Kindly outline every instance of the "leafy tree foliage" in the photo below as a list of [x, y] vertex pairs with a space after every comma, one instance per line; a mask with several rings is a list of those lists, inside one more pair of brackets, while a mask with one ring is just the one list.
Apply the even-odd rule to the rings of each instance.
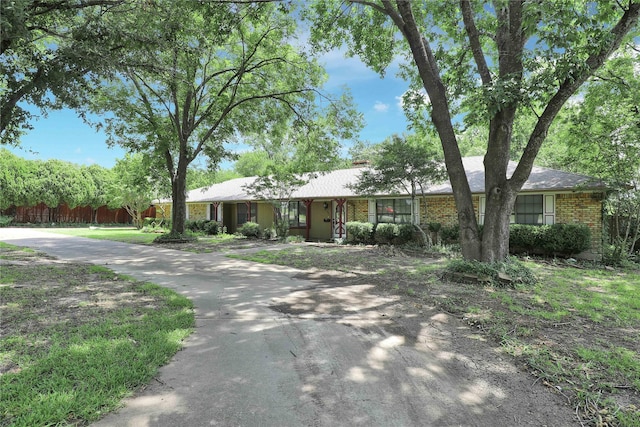
[[[446, 179], [446, 172], [439, 159], [437, 147], [433, 141], [425, 140], [414, 135], [403, 137], [394, 135], [379, 145], [372, 159], [371, 168], [363, 170], [358, 181], [353, 187], [358, 194], [373, 195], [383, 192], [389, 194], [408, 194], [411, 198], [411, 213], [412, 223], [416, 224], [415, 200], [418, 189], [422, 194], [424, 187]], [[427, 241], [426, 237], [423, 233], [423, 238]]]
[[140, 152], [135, 154], [126, 154], [125, 158], [117, 160], [115, 165], [112, 170], [114, 178], [108, 192], [109, 206], [116, 208], [124, 207], [132, 218], [135, 226], [142, 229], [143, 223], [142, 212], [149, 208], [158, 193], [158, 186], [156, 182], [155, 177], [150, 174], [150, 160]]
[[[145, 153], [162, 162], [171, 182], [172, 210], [172, 234], [183, 234], [186, 215], [185, 191], [188, 166], [201, 154], [206, 157], [212, 170], [228, 153], [225, 144], [234, 142], [239, 135], [266, 132], [276, 135], [288, 127], [308, 126], [311, 134], [323, 131], [309, 119], [318, 113], [317, 89], [325, 79], [324, 71], [315, 62], [288, 43], [294, 35], [295, 21], [287, 12], [287, 5], [267, 3], [199, 3], [188, 0], [172, 1], [167, 0], [151, 3], [145, 12], [136, 14], [131, 25], [147, 33], [150, 41], [131, 50], [119, 75], [104, 86], [92, 107], [95, 112], [110, 112], [114, 115], [105, 122], [111, 145], [116, 143], [132, 151]], [[325, 107], [332, 112], [327, 115], [338, 118], [347, 113], [325, 98]]]
[[[124, 47], [112, 35], [113, 28], [105, 24], [105, 16], [122, 13], [134, 7], [136, 2], [129, 0], [61, 0], [52, 1], [12, 0], [0, 2], [0, 103], [0, 143], [17, 145], [21, 134], [30, 127], [31, 111], [25, 107], [24, 102], [41, 109], [45, 114], [48, 110], [64, 107], [79, 108], [92, 86], [92, 80], [99, 74], [106, 72], [110, 65], [105, 54]], [[120, 33], [124, 28], [117, 28]]]
[[3, 148], [0, 152], [0, 187], [2, 191], [0, 195], [0, 209], [5, 209], [11, 206], [24, 206], [28, 207], [43, 203], [50, 207], [55, 207], [61, 204], [66, 204], [71, 208], [88, 205], [95, 208], [106, 204], [106, 188], [110, 185], [111, 179], [109, 171], [98, 166], [85, 167], [57, 160], [39, 161], [29, 161], [14, 155]]
[[598, 177], [604, 180], [611, 192], [605, 204], [606, 209], [612, 220], [611, 238], [614, 248], [610, 256], [612, 261], [617, 262], [633, 252], [635, 243], [640, 237], [640, 80], [639, 53], [634, 46], [629, 46], [626, 50], [617, 55], [601, 70], [595, 76], [584, 92], [584, 99], [570, 109], [568, 121], [563, 128], [567, 151], [563, 161], [569, 169]]
[[[411, 1], [397, 0], [317, 0], [307, 16], [313, 21], [312, 40], [316, 45], [335, 48], [346, 42], [349, 55], [358, 55], [370, 68], [382, 73], [395, 56], [404, 56], [407, 60], [400, 74], [413, 84], [413, 90], [404, 98], [414, 124], [427, 114], [440, 139], [457, 209], [463, 257], [488, 262], [502, 261], [508, 254], [509, 216], [517, 194], [527, 180], [551, 124], [564, 104], [629, 36], [637, 35], [640, 4], [637, 0], [589, 2], [578, 1], [556, 2], [495, 1], [491, 5], [469, 0], [455, 2], [432, 0]], [[485, 156], [485, 178], [486, 204], [484, 229], [480, 235], [470, 189], [463, 166], [453, 117], [462, 114], [466, 125], [479, 124], [488, 129]], [[511, 176], [507, 174], [517, 116], [526, 110], [535, 112], [535, 124], [524, 141], [517, 167]]]

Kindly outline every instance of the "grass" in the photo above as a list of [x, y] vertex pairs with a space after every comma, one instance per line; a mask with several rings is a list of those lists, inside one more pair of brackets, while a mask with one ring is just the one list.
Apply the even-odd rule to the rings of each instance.
[[37, 255], [3, 245], [1, 249], [3, 257], [23, 262], [3, 264], [0, 291], [0, 308], [3, 314], [3, 334], [0, 343], [0, 426], [86, 425], [118, 407], [122, 399], [147, 382], [157, 373], [158, 367], [168, 362], [194, 328], [194, 316], [191, 301], [173, 291], [153, 284], [126, 279], [103, 267], [85, 265], [43, 262]]
[[633, 269], [606, 270], [597, 266], [585, 267], [569, 267], [547, 262], [525, 261], [524, 265], [533, 271], [538, 280], [537, 284], [514, 289], [443, 281], [441, 277], [446, 265], [445, 261], [425, 263], [424, 259], [388, 256], [383, 253], [359, 253], [347, 247], [337, 247], [337, 253], [310, 248], [287, 249], [283, 251], [265, 251], [234, 257], [260, 262], [286, 265], [304, 269], [316, 268], [356, 272], [363, 271], [374, 276], [379, 292], [393, 292], [411, 299], [422, 298], [463, 319], [485, 334], [505, 351], [525, 364], [537, 379], [573, 404], [582, 426], [640, 426], [640, 271]]
[[158, 235], [157, 233], [144, 233], [140, 230], [130, 227], [125, 228], [119, 227], [117, 228], [98, 228], [94, 229], [90, 228], [66, 228], [44, 229], [44, 231], [72, 236], [83, 237], [101, 240], [110, 240], [135, 244], [151, 244]]

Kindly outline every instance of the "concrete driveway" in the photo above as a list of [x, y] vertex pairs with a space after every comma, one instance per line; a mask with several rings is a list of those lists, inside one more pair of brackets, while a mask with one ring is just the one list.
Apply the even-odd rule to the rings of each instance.
[[[564, 397], [554, 394], [530, 376], [521, 372], [505, 357], [489, 345], [475, 338], [468, 327], [443, 313], [428, 313], [420, 321], [420, 330], [414, 334], [406, 333], [383, 313], [394, 297], [373, 295], [360, 288], [317, 289], [315, 282], [293, 278], [299, 272], [293, 269], [234, 260], [219, 254], [196, 254], [173, 250], [64, 236], [31, 229], [0, 229], [0, 240], [16, 245], [32, 247], [65, 260], [104, 265], [117, 272], [172, 288], [192, 299], [196, 307], [197, 329], [169, 364], [162, 368], [156, 379], [125, 402], [122, 409], [105, 417], [96, 426], [427, 426], [561, 426], [577, 424]], [[366, 311], [345, 316], [325, 315], [318, 304], [295, 315], [281, 313], [271, 308], [276, 303], [294, 298], [303, 305], [318, 292], [353, 307], [366, 306]]]

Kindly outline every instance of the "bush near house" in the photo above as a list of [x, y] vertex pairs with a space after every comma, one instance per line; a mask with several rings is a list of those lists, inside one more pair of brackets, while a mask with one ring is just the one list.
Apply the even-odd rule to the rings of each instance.
[[376, 225], [368, 222], [362, 222], [354, 221], [346, 223], [347, 237], [347, 242], [354, 244], [369, 244], [373, 243], [401, 245], [414, 240], [414, 228], [412, 224], [380, 223]]
[[367, 222], [362, 222], [355, 221], [346, 223], [347, 241], [348, 243], [357, 244], [369, 244], [374, 242], [373, 236], [375, 228], [374, 224]]
[[533, 225], [512, 224], [510, 227], [510, 251], [513, 253], [532, 253], [536, 254], [568, 256], [574, 255], [589, 249], [591, 242], [591, 234], [588, 226], [581, 224], [558, 224], [537, 226]]
[[259, 238], [261, 234], [261, 232], [260, 225], [254, 222], [246, 222], [239, 228], [238, 232], [244, 236], [247, 237], [252, 237]]
[[219, 223], [215, 221], [205, 220], [187, 220], [185, 223], [185, 228], [195, 233], [200, 233], [210, 235], [216, 235], [220, 233], [221, 227]]

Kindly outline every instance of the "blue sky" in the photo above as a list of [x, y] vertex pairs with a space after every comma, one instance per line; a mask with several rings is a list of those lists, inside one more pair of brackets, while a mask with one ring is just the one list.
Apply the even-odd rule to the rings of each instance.
[[[379, 142], [394, 133], [404, 133], [407, 129], [407, 122], [399, 102], [401, 96], [408, 88], [408, 83], [395, 77], [397, 64], [393, 64], [387, 72], [384, 79], [369, 69], [357, 58], [345, 58], [342, 51], [335, 50], [324, 55], [322, 60], [329, 75], [329, 80], [325, 86], [325, 91], [338, 92], [345, 85], [349, 87], [359, 110], [365, 117], [365, 126], [360, 133], [360, 139], [372, 142]], [[88, 126], [71, 110], [51, 111], [47, 118], [42, 118], [32, 122], [34, 128], [22, 137], [20, 147], [9, 149], [20, 157], [39, 160], [58, 159], [81, 165], [97, 164], [109, 168], [114, 166], [116, 159], [124, 157], [124, 151], [118, 147], [108, 148], [106, 144], [106, 135]], [[221, 165], [226, 168], [232, 167], [228, 161]], [[346, 156], [347, 146], [343, 149]]]

